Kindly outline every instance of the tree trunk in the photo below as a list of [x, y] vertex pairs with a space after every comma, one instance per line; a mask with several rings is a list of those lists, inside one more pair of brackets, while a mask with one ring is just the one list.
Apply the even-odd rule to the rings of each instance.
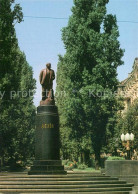
[[98, 170], [99, 170], [100, 164], [100, 150], [96, 150], [95, 155], [95, 169]]
[[89, 166], [90, 164], [90, 151], [89, 150], [85, 150], [84, 155], [84, 160], [85, 164]]

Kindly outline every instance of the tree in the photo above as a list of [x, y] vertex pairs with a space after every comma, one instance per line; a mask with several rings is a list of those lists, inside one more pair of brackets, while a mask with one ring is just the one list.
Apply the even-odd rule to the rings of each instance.
[[100, 152], [103, 146], [106, 142], [106, 129], [109, 119], [113, 116], [115, 111], [117, 111], [115, 95], [115, 90], [116, 92], [118, 82], [117, 77], [117, 67], [123, 64], [121, 59], [123, 55], [123, 51], [120, 47], [120, 44], [118, 40], [119, 34], [117, 25], [116, 16], [106, 13], [106, 4], [110, 1], [106, 0], [101, 0], [97, 1], [93, 0], [74, 0], [74, 5], [72, 9], [72, 14], [69, 19], [68, 26], [62, 29], [62, 38], [66, 49], [66, 53], [63, 57], [59, 57], [57, 77], [57, 92], [60, 93], [63, 89], [66, 94], [65, 98], [57, 98], [57, 103], [59, 107], [60, 114], [62, 115], [61, 124], [65, 121], [65, 125], [71, 128], [71, 132], [76, 140], [81, 140], [86, 134], [90, 135], [95, 156], [97, 167], [100, 165]]
[[[30, 146], [33, 140], [34, 118], [35, 113], [35, 109], [33, 103], [33, 96], [29, 94], [29, 90], [34, 92], [35, 86], [35, 81], [33, 78], [33, 73], [32, 69], [27, 62], [24, 54], [20, 51], [17, 40], [14, 26], [16, 22], [20, 23], [23, 18], [23, 14], [21, 8], [18, 4], [14, 5], [14, 0], [0, 0], [0, 89], [1, 93], [0, 106], [0, 144], [1, 150], [0, 154], [2, 158], [4, 158], [9, 162], [11, 166], [14, 166], [19, 159], [25, 161], [32, 151], [33, 150]], [[24, 96], [24, 92], [26, 95]]]
[[136, 150], [137, 148], [138, 140], [138, 136], [137, 132], [138, 128], [138, 99], [135, 99], [135, 100], [131, 106], [130, 106], [128, 110], [127, 110], [119, 117], [118, 117], [116, 125], [116, 128], [119, 133], [118, 135], [120, 138], [120, 136], [123, 132], [124, 134], [129, 133], [133, 133], [135, 138], [134, 137], [134, 142], [133, 146]]

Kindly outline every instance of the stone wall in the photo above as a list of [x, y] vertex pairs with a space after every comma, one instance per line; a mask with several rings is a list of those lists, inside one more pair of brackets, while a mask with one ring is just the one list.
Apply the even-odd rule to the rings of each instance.
[[125, 180], [129, 183], [134, 183], [136, 187], [137, 185], [138, 187], [138, 161], [136, 160], [113, 160], [115, 161], [106, 160], [105, 163], [105, 175], [113, 176], [117, 176], [120, 180]]

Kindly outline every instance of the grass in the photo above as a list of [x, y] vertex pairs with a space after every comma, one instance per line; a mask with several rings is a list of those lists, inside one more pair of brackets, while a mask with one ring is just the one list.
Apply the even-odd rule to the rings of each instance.
[[94, 168], [90, 168], [80, 169], [74, 168], [73, 171], [81, 171], [86, 172], [84, 171], [89, 172], [102, 172], [99, 170], [95, 170]]

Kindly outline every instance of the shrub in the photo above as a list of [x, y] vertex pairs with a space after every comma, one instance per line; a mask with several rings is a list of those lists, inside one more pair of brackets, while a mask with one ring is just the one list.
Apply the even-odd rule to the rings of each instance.
[[69, 160], [62, 160], [62, 165], [67, 165], [67, 164]]
[[106, 159], [109, 160], [124, 160], [126, 159], [122, 157], [110, 156]]
[[84, 169], [88, 168], [88, 166], [84, 164], [79, 164], [78, 167], [78, 169], [84, 170]]

